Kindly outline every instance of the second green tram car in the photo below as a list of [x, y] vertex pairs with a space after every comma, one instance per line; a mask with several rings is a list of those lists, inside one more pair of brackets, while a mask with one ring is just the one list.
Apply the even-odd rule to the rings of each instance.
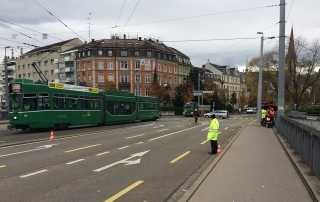
[[65, 129], [70, 126], [89, 125], [102, 125], [118, 123], [125, 123], [130, 122], [152, 120], [159, 118], [159, 102], [157, 98], [149, 97], [136, 96], [132, 93], [107, 90], [105, 93], [99, 92], [99, 89], [87, 87], [50, 82], [46, 85], [42, 84], [35, 84], [32, 80], [26, 79], [16, 79], [9, 86], [9, 112], [10, 124], [7, 129], [13, 129], [32, 130], [48, 128], [57, 129]]

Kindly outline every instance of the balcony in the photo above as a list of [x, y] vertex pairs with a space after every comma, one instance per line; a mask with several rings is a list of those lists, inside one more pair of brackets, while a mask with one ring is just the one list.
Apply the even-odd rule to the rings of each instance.
[[66, 67], [65, 70], [65, 72], [74, 72], [74, 68], [72, 67]]
[[118, 86], [119, 84], [119, 87], [130, 87], [130, 82], [119, 82]]

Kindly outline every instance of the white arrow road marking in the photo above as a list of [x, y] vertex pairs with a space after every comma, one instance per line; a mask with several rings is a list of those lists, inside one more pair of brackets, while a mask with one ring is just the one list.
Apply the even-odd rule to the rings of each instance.
[[26, 153], [39, 150], [50, 148], [54, 145], [58, 145], [56, 144], [52, 144], [50, 145], [45, 145], [37, 147], [37, 149], [30, 150], [24, 151], [13, 153], [2, 155], [0, 155], [0, 159], [2, 157], [15, 155], [17, 154]]
[[165, 126], [166, 125], [162, 125], [158, 126], [153, 128], [160, 128]]
[[148, 151], [146, 151], [130, 155], [130, 156], [132, 156], [127, 158], [116, 162], [103, 167], [98, 169], [94, 170], [95, 172], [99, 172], [109, 168], [118, 164], [123, 163], [127, 165], [131, 165], [140, 163], [141, 159], [141, 158], [134, 160], [129, 160], [135, 157], [141, 157], [150, 151], [149, 149]]

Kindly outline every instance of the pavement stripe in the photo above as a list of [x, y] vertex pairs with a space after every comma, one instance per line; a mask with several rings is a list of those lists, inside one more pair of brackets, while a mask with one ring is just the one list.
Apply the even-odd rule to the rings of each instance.
[[86, 159], [78, 159], [80, 160], [76, 160], [71, 162], [65, 163], [68, 165], [73, 164], [84, 160]]
[[138, 181], [133, 184], [129, 186], [123, 190], [116, 194], [110, 198], [106, 200], [104, 201], [106, 202], [112, 202], [119, 198], [123, 195], [125, 194], [139, 185], [145, 181]]
[[46, 170], [42, 170], [32, 173], [26, 175], [20, 176], [20, 178], [24, 178], [38, 174], [49, 171], [45, 169]]
[[117, 149], [124, 149], [129, 147], [130, 146], [126, 146], [122, 147]]
[[103, 155], [109, 153], [109, 151], [108, 151], [106, 152], [105, 152], [97, 154], [97, 156]]
[[206, 140], [203, 142], [199, 144], [204, 144], [208, 142], [210, 140]]
[[8, 165], [1, 165], [0, 168], [4, 168]]
[[171, 161], [170, 163], [174, 163], [179, 160], [191, 152], [189, 151], [186, 152], [178, 157]]
[[136, 137], [143, 136], [145, 134], [141, 134], [139, 135], [128, 137], [125, 139], [135, 138]]
[[156, 131], [159, 132], [160, 132], [168, 130], [169, 129], [165, 129], [161, 130]]
[[76, 149], [65, 151], [65, 153], [67, 153], [81, 150], [93, 147], [99, 146], [102, 144], [95, 144], [97, 145], [93, 145], [89, 146]]

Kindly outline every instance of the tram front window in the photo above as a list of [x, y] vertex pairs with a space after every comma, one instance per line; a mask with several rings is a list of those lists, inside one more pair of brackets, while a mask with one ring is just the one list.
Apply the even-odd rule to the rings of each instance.
[[22, 110], [22, 94], [19, 94], [13, 93], [9, 95], [9, 111], [18, 111]]

